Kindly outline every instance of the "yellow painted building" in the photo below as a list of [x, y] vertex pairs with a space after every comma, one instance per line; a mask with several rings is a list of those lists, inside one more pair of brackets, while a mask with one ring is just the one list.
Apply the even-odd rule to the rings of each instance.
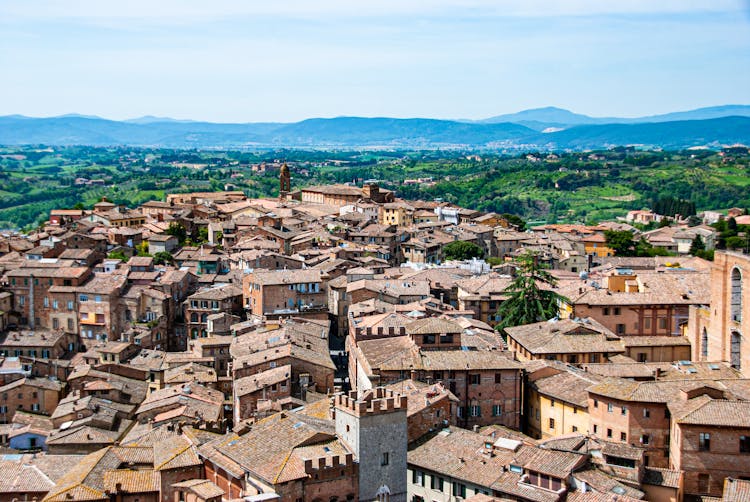
[[414, 222], [414, 217], [415, 209], [410, 205], [403, 203], [393, 202], [395, 203], [387, 203], [380, 206], [379, 223], [385, 225], [395, 225], [401, 227], [411, 226]]
[[589, 386], [599, 382], [601, 377], [565, 367], [551, 361], [548, 365], [529, 374], [528, 421], [528, 434], [533, 437], [544, 439], [571, 433], [587, 434], [589, 430], [588, 395], [586, 390]]
[[587, 255], [593, 255], [600, 257], [614, 256], [615, 254], [614, 250], [608, 247], [604, 235], [599, 233], [591, 235], [585, 236], [582, 239], [584, 245], [585, 251]]

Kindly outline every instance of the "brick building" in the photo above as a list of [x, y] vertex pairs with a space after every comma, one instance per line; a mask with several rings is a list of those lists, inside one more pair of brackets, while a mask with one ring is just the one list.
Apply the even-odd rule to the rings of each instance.
[[688, 336], [692, 344], [692, 360], [711, 361], [727, 361], [746, 376], [750, 375], [750, 352], [747, 348], [748, 342], [744, 339], [750, 331], [750, 302], [747, 298], [750, 294], [750, 256], [736, 252], [716, 250], [710, 274], [710, 296], [702, 305], [691, 308]]
[[58, 260], [51, 263], [37, 263], [27, 262], [20, 268], [6, 272], [7, 290], [13, 294], [14, 303], [12, 313], [19, 325], [34, 329], [38, 328], [55, 329], [68, 327], [67, 321], [61, 323], [57, 315], [60, 312], [73, 310], [67, 302], [62, 303], [60, 298], [54, 297], [49, 293], [51, 289], [57, 287], [77, 287], [84, 283], [91, 275], [91, 271], [88, 267], [66, 266]]
[[12, 421], [14, 415], [17, 410], [30, 411], [46, 415], [52, 415], [62, 395], [63, 386], [60, 382], [44, 378], [27, 377], [7, 384], [0, 387], [0, 419], [4, 424]]
[[610, 357], [625, 352], [622, 340], [608, 329], [599, 323], [591, 319], [562, 319], [506, 328], [508, 349], [514, 352], [518, 359], [524, 361], [537, 359], [556, 360], [571, 364], [607, 362]]
[[511, 358], [510, 353], [483, 345], [477, 348], [478, 337], [461, 333], [458, 347], [437, 350], [433, 347], [422, 346], [409, 335], [395, 336], [352, 343], [351, 338], [346, 341], [349, 354], [349, 377], [352, 386], [363, 391], [374, 386], [392, 384], [408, 378], [428, 383], [441, 382], [459, 399], [457, 410], [457, 423], [462, 426], [498, 424], [519, 428], [521, 424], [522, 366]]
[[243, 289], [244, 305], [249, 314], [258, 317], [277, 317], [281, 315], [290, 315], [323, 314], [322, 318], [327, 318], [326, 291], [326, 283], [327, 277], [318, 269], [306, 269], [302, 270], [254, 271], [243, 278]]
[[240, 288], [231, 284], [220, 284], [199, 291], [189, 296], [183, 304], [185, 327], [187, 335], [192, 340], [208, 337], [208, 316], [222, 312], [238, 315], [242, 313], [242, 292]]
[[721, 496], [726, 478], [738, 478], [742, 479], [750, 473], [750, 401], [715, 399], [697, 396], [689, 406], [680, 406], [681, 403], [669, 403], [673, 414], [670, 436], [670, 464], [673, 469], [685, 471], [684, 478], [684, 489], [686, 494], [698, 495]]

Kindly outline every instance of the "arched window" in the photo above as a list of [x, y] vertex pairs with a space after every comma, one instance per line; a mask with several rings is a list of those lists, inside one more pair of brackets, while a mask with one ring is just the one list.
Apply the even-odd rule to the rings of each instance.
[[706, 360], [708, 359], [708, 336], [706, 328], [703, 328], [701, 336], [701, 345], [700, 343], [701, 351], [701, 359]]
[[732, 367], [738, 370], [742, 369], [741, 368], [741, 344], [742, 338], [740, 333], [736, 331], [731, 331], [730, 352], [730, 362]]
[[730, 302], [731, 318], [734, 322], [742, 322], [742, 275], [739, 268], [735, 267], [732, 271], [731, 276], [731, 298]]

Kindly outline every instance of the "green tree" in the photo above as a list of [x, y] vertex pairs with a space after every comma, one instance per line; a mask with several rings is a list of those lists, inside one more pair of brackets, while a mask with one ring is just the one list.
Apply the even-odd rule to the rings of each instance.
[[445, 260], [467, 260], [473, 258], [480, 258], [484, 256], [484, 250], [479, 246], [473, 243], [465, 241], [455, 241], [444, 246], [443, 251]]
[[128, 258], [122, 250], [119, 250], [108, 253], [108, 257], [110, 259], [118, 259], [124, 262], [128, 261]]
[[606, 230], [604, 234], [607, 246], [614, 251], [616, 256], [634, 256], [636, 253], [636, 247], [633, 238], [634, 236], [632, 231], [624, 230]]
[[508, 298], [500, 304], [497, 313], [501, 319], [496, 328], [501, 331], [507, 327], [522, 325], [547, 320], [557, 316], [561, 303], [570, 301], [552, 289], [556, 286], [557, 280], [546, 270], [546, 266], [540, 262], [538, 253], [527, 251], [516, 259], [518, 268], [516, 277], [503, 292]]
[[698, 251], [705, 251], [705, 243], [700, 235], [696, 235], [692, 242], [688, 253], [694, 256], [698, 256]]
[[526, 226], [526, 222], [519, 216], [514, 214], [504, 213], [500, 215], [507, 220], [511, 224], [517, 227], [517, 231], [524, 231]]
[[154, 264], [166, 264], [168, 265], [173, 263], [174, 259], [171, 253], [165, 251], [161, 251], [154, 254]]
[[197, 234], [196, 243], [200, 244], [208, 242], [208, 228], [206, 227], [200, 227]]
[[165, 233], [169, 235], [175, 236], [178, 240], [179, 243], [182, 247], [187, 237], [187, 233], [185, 228], [182, 224], [175, 222], [171, 222], [168, 227]]
[[137, 257], [138, 256], [151, 256], [148, 252], [149, 247], [148, 246], [148, 242], [146, 241], [142, 241], [141, 243], [136, 246]]

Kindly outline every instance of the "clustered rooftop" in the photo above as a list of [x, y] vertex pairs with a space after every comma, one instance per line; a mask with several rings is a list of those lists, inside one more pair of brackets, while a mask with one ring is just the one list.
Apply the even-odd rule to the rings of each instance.
[[[290, 166], [282, 165], [279, 199], [248, 199], [241, 191], [170, 194], [166, 199], [127, 209], [103, 199], [90, 210], [52, 210], [47, 226], [33, 234], [0, 236], [0, 441], [2, 445], [0, 499], [59, 501], [162, 500], [196, 501], [471, 500], [571, 501], [700, 500], [750, 501], [750, 383], [750, 352], [742, 334], [750, 332], [750, 257], [719, 251], [713, 263], [686, 255], [691, 240], [698, 234], [710, 249], [715, 237], [712, 226], [673, 225], [639, 235], [679, 257], [627, 258], [612, 256], [603, 233], [659, 215], [632, 211], [623, 220], [596, 225], [545, 225], [522, 232], [501, 215], [461, 208], [442, 202], [406, 201], [374, 184], [291, 188]], [[513, 259], [528, 250], [552, 269], [562, 301], [556, 318], [497, 331], [498, 310], [517, 271]], [[468, 241], [502, 264], [492, 267], [483, 260], [445, 261], [447, 244]]]

